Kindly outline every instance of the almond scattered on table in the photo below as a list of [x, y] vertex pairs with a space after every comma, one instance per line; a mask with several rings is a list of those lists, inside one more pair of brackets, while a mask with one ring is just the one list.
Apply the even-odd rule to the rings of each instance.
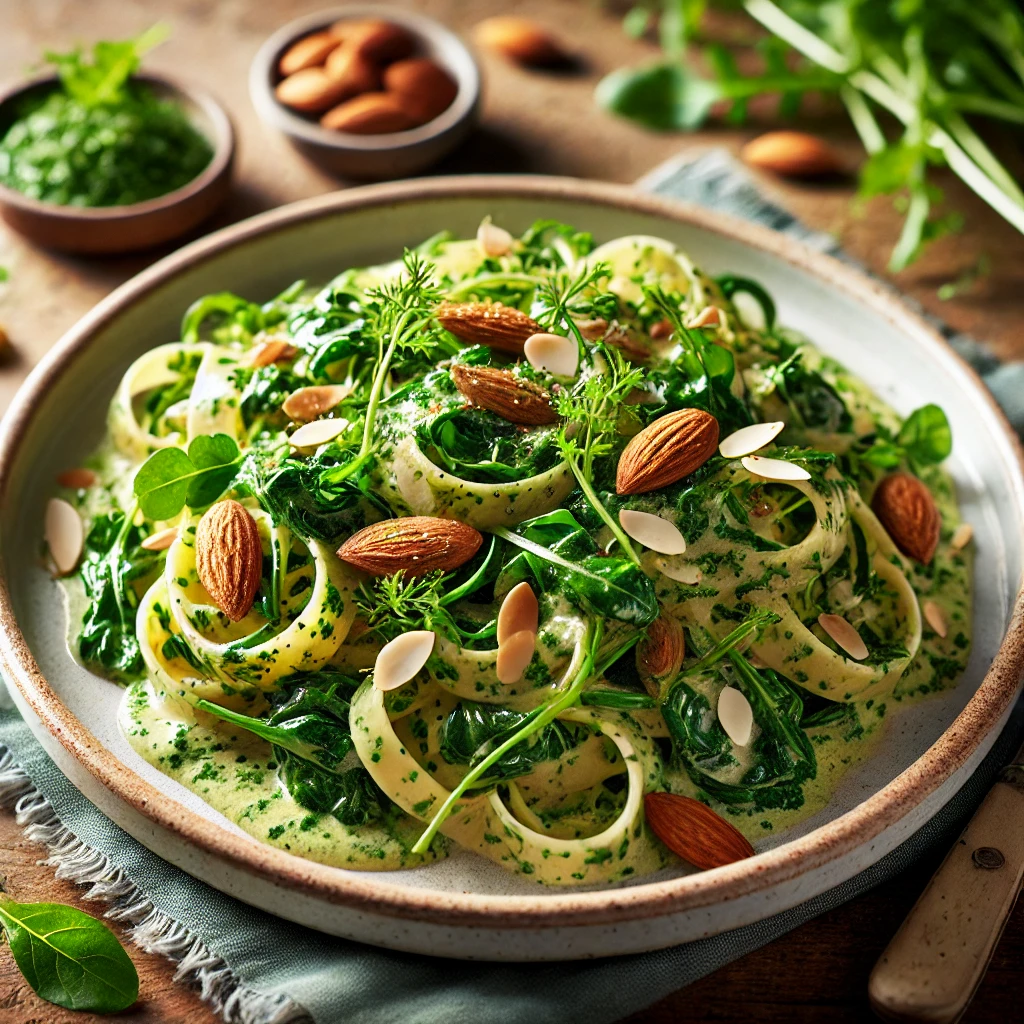
[[809, 178], [839, 173], [843, 168], [842, 160], [834, 148], [827, 142], [815, 136], [792, 130], [768, 132], [747, 143], [741, 151], [741, 156], [748, 164], [786, 177]]
[[711, 870], [752, 856], [756, 853], [747, 839], [732, 825], [706, 805], [689, 797], [661, 792], [645, 794], [644, 801], [646, 819], [651, 828], [666, 847], [682, 859], [702, 870]]
[[84, 468], [75, 468], [59, 473], [56, 479], [59, 486], [70, 489], [77, 490], [86, 489], [94, 486], [98, 478], [94, 471]]
[[406, 131], [432, 121], [450, 107], [458, 94], [458, 83], [445, 67], [428, 57], [415, 55], [418, 43], [416, 36], [402, 25], [382, 19], [346, 19], [294, 42], [279, 59], [278, 70], [282, 77], [274, 92], [279, 102], [300, 113], [320, 116], [321, 127], [354, 134], [386, 134]]
[[195, 543], [196, 569], [200, 580], [214, 602], [234, 623], [248, 615], [260, 586], [263, 552], [257, 524], [247, 509], [237, 501], [229, 499], [212, 505], [200, 520], [196, 530]]
[[474, 39], [480, 46], [493, 51], [519, 65], [535, 68], [555, 68], [569, 66], [573, 62], [568, 52], [549, 31], [529, 19], [513, 16], [499, 15], [482, 20], [474, 29]]

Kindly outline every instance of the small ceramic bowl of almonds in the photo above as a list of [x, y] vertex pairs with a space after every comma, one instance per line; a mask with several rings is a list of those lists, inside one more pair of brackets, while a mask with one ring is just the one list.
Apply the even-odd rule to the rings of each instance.
[[378, 4], [356, 4], [330, 9], [290, 22], [267, 40], [255, 57], [250, 72], [250, 93], [258, 113], [268, 123], [283, 132], [304, 154], [332, 173], [349, 178], [378, 179], [408, 176], [439, 160], [465, 137], [475, 122], [480, 98], [480, 74], [472, 54], [456, 35], [435, 20], [416, 13]]

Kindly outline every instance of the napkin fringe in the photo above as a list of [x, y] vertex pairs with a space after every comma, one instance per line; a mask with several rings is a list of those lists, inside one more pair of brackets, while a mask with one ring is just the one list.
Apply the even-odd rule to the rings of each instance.
[[182, 982], [197, 990], [202, 1000], [228, 1024], [306, 1024], [312, 1020], [303, 1008], [284, 995], [264, 995], [244, 985], [225, 962], [188, 929], [155, 907], [140, 889], [107, 856], [89, 846], [64, 826], [43, 794], [18, 765], [11, 751], [0, 745], [0, 806], [13, 809], [27, 839], [46, 848], [49, 854], [44, 863], [56, 868], [56, 877], [89, 887], [82, 898], [110, 904], [103, 916], [129, 925], [129, 938], [142, 950], [161, 954], [177, 964], [173, 982]]

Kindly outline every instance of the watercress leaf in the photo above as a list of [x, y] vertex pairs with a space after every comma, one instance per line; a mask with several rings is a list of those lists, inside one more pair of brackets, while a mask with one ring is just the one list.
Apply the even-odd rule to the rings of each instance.
[[723, 92], [718, 83], [704, 79], [687, 70], [682, 64], [671, 61], [634, 69], [619, 69], [606, 76], [597, 86], [596, 99], [602, 107], [652, 128], [662, 130], [694, 130], [704, 122], [716, 102], [723, 98]]
[[16, 963], [35, 993], [49, 1002], [71, 1010], [101, 1013], [116, 1013], [132, 1005], [138, 998], [139, 980], [135, 967], [116, 937], [102, 922], [75, 908], [53, 903], [20, 904], [0, 896], [0, 920]]
[[945, 413], [938, 405], [928, 404], [916, 410], [905, 421], [897, 437], [898, 443], [904, 447], [911, 461], [921, 464], [938, 464], [950, 455], [952, 448], [951, 430]]
[[212, 435], [199, 435], [189, 444], [188, 455], [196, 472], [188, 487], [186, 501], [190, 508], [199, 508], [209, 504], [219, 498], [236, 474], [239, 451], [238, 444], [228, 435], [219, 433]]
[[165, 448], [157, 451], [142, 465], [136, 474], [133, 489], [143, 513], [150, 520], [166, 520], [175, 517], [183, 508], [195, 468], [189, 456], [178, 448]]

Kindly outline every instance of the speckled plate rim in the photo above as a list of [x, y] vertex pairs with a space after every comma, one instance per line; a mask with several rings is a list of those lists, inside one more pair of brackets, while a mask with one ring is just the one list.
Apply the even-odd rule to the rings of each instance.
[[[69, 754], [117, 798], [159, 826], [232, 867], [335, 904], [389, 916], [444, 925], [495, 928], [581, 926], [650, 919], [709, 906], [771, 889], [844, 857], [902, 820], [958, 771], [998, 727], [1017, 692], [1024, 663], [1024, 588], [1017, 591], [1006, 635], [975, 695], [939, 739], [899, 776], [849, 812], [803, 836], [744, 861], [715, 870], [618, 889], [525, 896], [497, 896], [412, 889], [389, 882], [384, 874], [345, 872], [308, 861], [219, 827], [143, 781], [103, 747], [59, 699], [43, 676], [18, 625], [5, 579], [0, 577], [0, 662], [30, 708]], [[53, 381], [87, 357], [95, 333], [130, 305], [179, 272], [253, 239], [340, 212], [463, 198], [531, 198], [596, 204], [663, 218], [717, 234], [780, 259], [867, 306], [922, 345], [931, 356], [957, 368], [1012, 456], [1012, 494], [1024, 508], [1024, 455], [1012, 429], [977, 375], [923, 318], [909, 309], [891, 289], [842, 263], [768, 229], [692, 205], [640, 193], [628, 187], [575, 179], [508, 175], [451, 177], [373, 185], [297, 202], [213, 233], [162, 259], [114, 291], [67, 332], [30, 375], [18, 393], [0, 428], [0, 501], [8, 501], [11, 472], [38, 399]]]

